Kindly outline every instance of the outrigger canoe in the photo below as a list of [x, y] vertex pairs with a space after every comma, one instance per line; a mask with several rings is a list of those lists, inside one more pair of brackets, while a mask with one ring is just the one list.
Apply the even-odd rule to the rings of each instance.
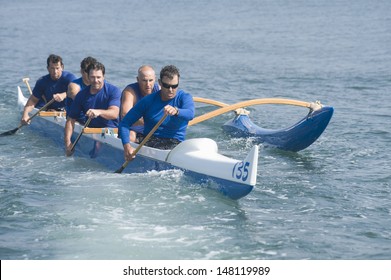
[[[205, 103], [221, 107], [216, 110], [195, 118], [189, 123], [192, 125], [205, 120], [230, 111], [235, 111], [235, 117], [223, 124], [222, 128], [225, 133], [231, 137], [244, 138], [251, 138], [254, 143], [266, 146], [272, 146], [283, 150], [297, 152], [306, 148], [316, 141], [325, 130], [329, 123], [334, 111], [333, 107], [329, 106], [324, 106], [319, 102], [307, 102], [295, 100], [279, 98], [273, 98], [255, 99], [238, 103], [231, 105], [209, 99], [195, 97], [194, 100], [198, 102]], [[288, 128], [280, 129], [265, 129], [253, 123], [249, 116], [249, 112], [242, 107], [253, 105], [260, 105], [262, 104], [281, 104], [307, 107], [310, 111], [306, 116]]]
[[[258, 145], [254, 145], [244, 160], [233, 159], [219, 153], [216, 142], [207, 138], [195, 138], [184, 141], [171, 150], [162, 150], [146, 146], [142, 147], [134, 160], [124, 169], [124, 173], [144, 173], [151, 170], [157, 170], [178, 169], [183, 171], [185, 175], [195, 178], [199, 183], [217, 191], [234, 200], [242, 198], [251, 192], [257, 181], [258, 155], [259, 151]], [[123, 147], [121, 141], [117, 136], [116, 129], [100, 128], [87, 128], [83, 130], [83, 126], [76, 123], [73, 137], [76, 138], [83, 131], [75, 149], [75, 156], [81, 156], [90, 158], [102, 164], [114, 172], [124, 161]], [[66, 117], [64, 112], [40, 112], [28, 127], [53, 140], [62, 146]], [[27, 100], [18, 85], [18, 107], [22, 109]], [[39, 110], [35, 109], [30, 113], [32, 114]], [[139, 145], [130, 143], [135, 148]]]

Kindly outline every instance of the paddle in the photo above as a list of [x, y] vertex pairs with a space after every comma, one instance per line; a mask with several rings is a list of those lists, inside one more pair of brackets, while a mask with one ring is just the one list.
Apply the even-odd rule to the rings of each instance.
[[[272, 104], [281, 104], [299, 106], [306, 107], [315, 110], [321, 106], [320, 104], [288, 99], [278, 98], [264, 98], [262, 99], [256, 99], [245, 101], [240, 102], [232, 105], [228, 105], [223, 107], [194, 118], [193, 120], [189, 122], [189, 126], [202, 122], [225, 113], [231, 111], [244, 107], [253, 105]], [[200, 100], [194, 100], [196, 101], [210, 104], [219, 106], [223, 106], [224, 103], [208, 99], [196, 98]]]
[[85, 124], [83, 128], [80, 132], [78, 136], [72, 145], [71, 150], [73, 152], [75, 148], [75, 147], [82, 135], [84, 131], [84, 127], [85, 128], [88, 126], [92, 119], [92, 117], [89, 117]]
[[[27, 120], [27, 122], [31, 121], [32, 119], [42, 111], [49, 107], [55, 100], [53, 99], [46, 104], [42, 107]], [[5, 136], [12, 135], [16, 133], [24, 124], [20, 123], [18, 127], [9, 131], [1, 133], [0, 136], [0, 137]]]
[[24, 83], [25, 82], [28, 88], [30, 95], [32, 95], [33, 94], [30, 86], [28, 80], [29, 82], [29, 78], [24, 78], [22, 79]]
[[[136, 155], [141, 148], [150, 138], [153, 134], [158, 128], [162, 123], [168, 115], [166, 112], [161, 119], [159, 121], [152, 129], [138, 146], [133, 152], [132, 154], [132, 158]], [[116, 169], [115, 173], [122, 173], [122, 172], [126, 167], [129, 163], [131, 161], [125, 161], [123, 165], [117, 170]]]

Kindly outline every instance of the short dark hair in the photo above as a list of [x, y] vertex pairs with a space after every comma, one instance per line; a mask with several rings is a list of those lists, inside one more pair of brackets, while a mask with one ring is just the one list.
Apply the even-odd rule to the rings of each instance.
[[82, 71], [87, 72], [87, 69], [90, 64], [93, 63], [97, 62], [98, 61], [94, 58], [90, 56], [89, 56], [85, 58], [81, 61], [80, 67]]
[[64, 66], [62, 58], [59, 56], [54, 54], [50, 54], [48, 58], [47, 59], [47, 67], [49, 67], [50, 63], [50, 62], [54, 64], [56, 64], [60, 62], [61, 66]]
[[171, 80], [175, 77], [173, 76], [178, 76], [178, 78], [180, 77], [179, 70], [176, 66], [172, 65], [168, 65], [164, 67], [163, 67], [160, 72], [160, 80], [164, 79], [163, 78], [163, 77], [167, 77]]
[[97, 61], [96, 61], [92, 63], [87, 67], [87, 73], [89, 74], [91, 70], [101, 70], [103, 75], [105, 75], [105, 66], [101, 63]]

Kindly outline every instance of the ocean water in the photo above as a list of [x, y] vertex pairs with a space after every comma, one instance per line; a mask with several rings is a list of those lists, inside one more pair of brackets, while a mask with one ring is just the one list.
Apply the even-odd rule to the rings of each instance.
[[[122, 88], [135, 81], [137, 69], [141, 64], [152, 64], [158, 72], [166, 64], [176, 64], [181, 72], [181, 87], [195, 96], [215, 99], [230, 104], [255, 98], [280, 97], [308, 101], [320, 100], [323, 104], [333, 106], [336, 112], [325, 132], [313, 145], [297, 154], [261, 146], [257, 186], [249, 195], [237, 201], [233, 201], [190, 180], [178, 170], [117, 175], [89, 159], [65, 157], [63, 149], [29, 128], [23, 128], [14, 136], [0, 138], [0, 259], [90, 259], [216, 259], [221, 260], [244, 259], [292, 260], [303, 259], [391, 259], [391, 252], [391, 112], [391, 1], [349, 0], [290, 1], [286, 0], [200, 1], [181, 0], [165, 1], [92, 1], [26, 0], [10, 1], [0, 0], [0, 131], [6, 131], [18, 126], [17, 86], [28, 92], [21, 79], [29, 76], [32, 87], [39, 77], [47, 73], [46, 58], [51, 52], [63, 56], [66, 69], [78, 75], [80, 61], [90, 54], [106, 64], [106, 80]], [[221, 125], [233, 116], [229, 113], [189, 128], [188, 137], [209, 137], [217, 142], [221, 153], [237, 158], [243, 158], [253, 144], [251, 139], [232, 139], [222, 132]], [[306, 109], [288, 106], [250, 106], [251, 120], [265, 128], [283, 128], [291, 125], [307, 113]], [[204, 113], [214, 108], [199, 104], [197, 114]]]

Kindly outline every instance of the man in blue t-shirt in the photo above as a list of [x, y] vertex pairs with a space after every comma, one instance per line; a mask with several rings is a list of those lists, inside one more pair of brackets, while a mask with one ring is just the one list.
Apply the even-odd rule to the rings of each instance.
[[[81, 61], [80, 65], [80, 69], [81, 77], [75, 80], [74, 80], [69, 84], [67, 92], [66, 107], [66, 111], [69, 112], [74, 99], [77, 94], [78, 93], [85, 88], [90, 85], [87, 69], [90, 64], [98, 61], [95, 58], [88, 56]], [[81, 114], [77, 119], [78, 122], [83, 123], [86, 121], [83, 113], [81, 113]]]
[[67, 120], [65, 126], [65, 133], [64, 138], [66, 153], [67, 156], [72, 155], [71, 147], [72, 149], [71, 137], [73, 133], [76, 120], [80, 115], [81, 111], [85, 114], [86, 118], [92, 118], [89, 127], [101, 128], [106, 127], [118, 127], [118, 122], [121, 92], [119, 88], [110, 84], [104, 80], [105, 68], [103, 64], [99, 62], [95, 62], [90, 64], [87, 69], [90, 85], [79, 92], [76, 96], [67, 115]]
[[[120, 115], [120, 119], [124, 118], [128, 111], [138, 102], [143, 98], [151, 93], [156, 92], [160, 90], [160, 86], [156, 81], [156, 75], [154, 69], [148, 65], [144, 65], [138, 68], [137, 82], [130, 84], [126, 86], [122, 93], [121, 102]], [[136, 133], [143, 133], [144, 127], [144, 122], [142, 118], [132, 125], [130, 132], [130, 141], [136, 142]]]
[[178, 88], [180, 75], [178, 69], [172, 65], [168, 65], [161, 69], [159, 83], [162, 89], [157, 92], [149, 94], [139, 101], [126, 115], [119, 124], [119, 132], [124, 148], [124, 154], [127, 161], [132, 160], [132, 154], [134, 150], [130, 144], [129, 134], [130, 128], [137, 120], [143, 117], [144, 121], [144, 134], [147, 135], [163, 116], [166, 112], [168, 116], [156, 131], [146, 145], [162, 149], [170, 149], [179, 143], [185, 140], [187, 126], [189, 121], [194, 118], [195, 111], [193, 99], [191, 95]]
[[33, 89], [33, 94], [29, 98], [25, 106], [21, 120], [21, 123], [24, 125], [28, 124], [29, 114], [35, 107], [40, 108], [44, 106], [47, 102], [53, 99], [56, 101], [49, 106], [47, 110], [63, 110], [65, 106], [65, 101], [68, 85], [77, 77], [71, 73], [64, 70], [64, 66], [63, 61], [61, 57], [57, 55], [51, 54], [47, 59], [47, 69], [49, 73], [37, 80], [36, 84]]

